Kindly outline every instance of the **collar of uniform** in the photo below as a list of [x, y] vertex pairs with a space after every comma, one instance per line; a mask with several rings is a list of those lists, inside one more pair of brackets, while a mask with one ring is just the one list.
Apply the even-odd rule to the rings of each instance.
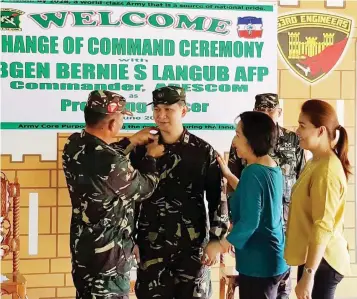
[[279, 125], [277, 122], [278, 137], [280, 137], [284, 136], [283, 128], [280, 126]]
[[80, 133], [81, 138], [86, 139], [90, 139], [94, 141], [96, 143], [102, 145], [107, 145], [104, 141], [97, 137], [85, 131], [85, 129], [82, 129], [81, 133]]
[[189, 141], [190, 134], [186, 128], [184, 128], [182, 133], [178, 140], [174, 143], [170, 144], [166, 144], [163, 140], [161, 134], [159, 137], [159, 142], [168, 146], [173, 145], [184, 143], [188, 143]]

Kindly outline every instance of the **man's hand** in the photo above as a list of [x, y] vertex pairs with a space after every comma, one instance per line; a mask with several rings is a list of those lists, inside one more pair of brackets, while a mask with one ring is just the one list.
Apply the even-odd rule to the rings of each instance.
[[147, 147], [147, 155], [156, 158], [160, 157], [164, 154], [165, 148], [162, 144], [158, 144], [158, 140], [157, 139], [152, 142], [148, 144], [147, 143], [146, 149]]
[[144, 145], [150, 142], [151, 141], [158, 140], [159, 136], [158, 134], [154, 134], [152, 133], [159, 130], [153, 127], [147, 127], [149, 128], [145, 128], [139, 131], [133, 135], [129, 137], [130, 142], [135, 146], [142, 145]]
[[136, 261], [139, 266], [140, 263], [140, 256], [139, 249], [138, 245], [135, 245], [133, 249], [133, 253], [135, 257]]
[[221, 246], [221, 252], [224, 253], [229, 253], [232, 249], [232, 244], [228, 242], [226, 238], [224, 238], [219, 242]]
[[222, 171], [223, 176], [228, 179], [231, 175], [232, 177], [232, 173], [228, 166], [227, 162], [225, 160], [218, 152], [217, 155], [217, 160], [219, 164]]
[[217, 263], [217, 257], [218, 255], [221, 251], [221, 246], [219, 242], [219, 241], [214, 240], [209, 242], [204, 250], [204, 253], [201, 259], [202, 264], [206, 265], [207, 266], [211, 266]]

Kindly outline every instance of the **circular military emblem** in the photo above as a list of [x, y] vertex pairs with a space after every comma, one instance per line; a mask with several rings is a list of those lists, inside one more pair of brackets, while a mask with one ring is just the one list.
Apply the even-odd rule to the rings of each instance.
[[157, 97], [159, 98], [163, 98], [164, 97], [164, 93], [160, 92], [161, 93], [158, 93]]
[[110, 103], [107, 107], [108, 112], [111, 113], [115, 112], [117, 111], [119, 107], [119, 103], [115, 102], [111, 102], [113, 103]]

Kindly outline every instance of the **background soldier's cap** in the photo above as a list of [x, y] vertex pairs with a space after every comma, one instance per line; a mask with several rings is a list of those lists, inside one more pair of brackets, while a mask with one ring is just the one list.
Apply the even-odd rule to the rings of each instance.
[[182, 101], [186, 102], [186, 94], [184, 89], [180, 87], [172, 86], [167, 86], [157, 89], [152, 92], [153, 98], [153, 102], [152, 102], [146, 105], [150, 105], [153, 104], [154, 106], [160, 104], [172, 105], [180, 101]]
[[255, 96], [255, 104], [254, 109], [258, 110], [261, 109], [274, 109], [279, 106], [279, 98], [277, 94], [271, 93], [266, 93], [262, 94], [259, 94]]
[[110, 114], [120, 112], [123, 114], [133, 116], [132, 112], [125, 108], [126, 104], [126, 99], [122, 96], [116, 93], [110, 91], [104, 90], [94, 90], [89, 94], [86, 106], [93, 111], [104, 114]]

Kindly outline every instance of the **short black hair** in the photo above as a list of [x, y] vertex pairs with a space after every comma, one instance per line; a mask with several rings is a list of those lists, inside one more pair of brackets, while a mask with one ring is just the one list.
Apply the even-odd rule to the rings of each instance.
[[86, 106], [84, 109], [84, 114], [85, 122], [88, 127], [95, 127], [99, 125], [107, 116], [109, 115], [97, 112], [96, 112]]
[[270, 116], [269, 116], [264, 113], [256, 111], [248, 111], [243, 113], [238, 116], [242, 123], [242, 130], [245, 137], [253, 152], [257, 157], [261, 157], [267, 155], [271, 149], [275, 146], [276, 142], [277, 134], [277, 129], [276, 125]]

